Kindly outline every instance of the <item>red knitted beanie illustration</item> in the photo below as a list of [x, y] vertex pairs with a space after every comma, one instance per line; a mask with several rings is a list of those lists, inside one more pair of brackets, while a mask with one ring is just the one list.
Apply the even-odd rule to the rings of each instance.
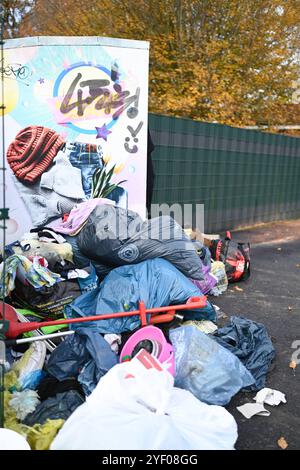
[[65, 140], [61, 136], [51, 129], [40, 126], [28, 126], [20, 131], [15, 138], [15, 139], [9, 146], [7, 152], [7, 160], [13, 172], [19, 180], [30, 183], [34, 183], [49, 167]]

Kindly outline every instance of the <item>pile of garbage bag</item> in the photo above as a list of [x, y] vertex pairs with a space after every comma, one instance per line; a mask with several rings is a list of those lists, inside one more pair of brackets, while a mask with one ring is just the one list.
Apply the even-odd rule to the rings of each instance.
[[224, 407], [241, 390], [259, 390], [265, 386], [266, 377], [275, 353], [271, 340], [264, 326], [246, 318], [232, 317], [227, 325], [220, 327], [215, 300], [227, 290], [228, 283], [247, 279], [250, 274], [250, 253], [240, 245], [230, 244], [227, 234], [226, 246], [216, 242], [206, 243], [194, 239], [171, 217], [159, 217], [144, 221], [136, 212], [117, 207], [111, 200], [96, 198], [77, 203], [67, 215], [34, 227], [20, 239], [3, 248], [0, 295], [9, 315], [10, 325], [7, 332], [4, 377], [5, 429], [0, 429], [0, 444], [8, 441], [9, 429], [26, 439], [15, 444], [36, 449], [233, 449], [238, 436], [236, 421]]

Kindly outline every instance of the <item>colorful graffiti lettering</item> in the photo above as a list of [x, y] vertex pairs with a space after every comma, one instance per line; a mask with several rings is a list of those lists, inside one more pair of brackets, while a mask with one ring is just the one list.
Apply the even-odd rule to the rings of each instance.
[[27, 79], [31, 76], [31, 72], [29, 67], [25, 65], [19, 64], [18, 63], [4, 64], [4, 59], [2, 59], [0, 63], [0, 74], [2, 74], [7, 78], [15, 79], [18, 80], [22, 80], [22, 81]]

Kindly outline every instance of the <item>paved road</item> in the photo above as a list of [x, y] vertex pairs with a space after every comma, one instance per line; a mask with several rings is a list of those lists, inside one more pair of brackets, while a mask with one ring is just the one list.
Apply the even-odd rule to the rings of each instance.
[[272, 369], [268, 375], [267, 386], [281, 391], [286, 394], [287, 404], [282, 404], [277, 407], [266, 407], [272, 412], [269, 417], [255, 416], [249, 420], [245, 418], [236, 410], [236, 406], [252, 401], [254, 393], [240, 393], [233, 398], [227, 408], [234, 416], [238, 424], [239, 432], [239, 438], [236, 445], [236, 449], [263, 449], [268, 450], [279, 449], [277, 441], [280, 437], [284, 437], [289, 445], [288, 449], [300, 449], [300, 362], [294, 373], [289, 365], [293, 351], [292, 344], [295, 340], [299, 340], [299, 361], [300, 359], [300, 221], [271, 224], [251, 230], [243, 231], [234, 234], [234, 239], [253, 241], [252, 256], [252, 267], [251, 278], [246, 282], [237, 284], [244, 291], [237, 291], [232, 284], [227, 292], [219, 298], [214, 297], [213, 302], [221, 308], [228, 316], [232, 314], [246, 317], [265, 324], [272, 339], [276, 351], [276, 355]]

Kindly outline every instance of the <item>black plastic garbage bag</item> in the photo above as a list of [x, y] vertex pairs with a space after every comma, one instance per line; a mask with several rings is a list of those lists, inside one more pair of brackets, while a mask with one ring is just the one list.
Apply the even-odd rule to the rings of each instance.
[[[74, 236], [64, 235], [67, 241], [72, 247], [73, 261], [77, 268], [85, 268], [91, 264], [91, 260], [84, 255], [80, 250], [78, 245], [77, 240], [78, 235]], [[110, 266], [103, 264], [99, 262], [93, 261], [92, 265], [94, 266], [99, 280], [103, 280], [108, 273], [114, 268], [114, 266]]]
[[61, 381], [71, 378], [76, 378], [81, 385], [85, 394], [89, 395], [95, 387], [103, 375], [118, 362], [116, 354], [112, 350], [101, 334], [94, 329], [88, 328], [77, 328], [75, 334], [66, 338], [53, 352], [50, 357], [47, 364], [46, 369], [49, 374]]
[[109, 205], [98, 205], [90, 215], [86, 224], [77, 237], [77, 243], [81, 253], [90, 259], [111, 268], [129, 264], [135, 264], [148, 259], [163, 258], [169, 261], [187, 277], [200, 280], [204, 278], [201, 263], [194, 244], [175, 220], [168, 216], [159, 217], [144, 221], [137, 213]]
[[85, 401], [82, 397], [76, 390], [70, 390], [62, 393], [59, 393], [55, 396], [49, 398], [38, 405], [34, 412], [29, 414], [25, 419], [24, 424], [30, 426], [34, 426], [35, 423], [44, 424], [48, 419], [52, 420], [56, 419], [60, 419], [67, 420], [70, 415]]
[[230, 324], [218, 330], [212, 337], [221, 345], [229, 350], [239, 358], [244, 365], [251, 373], [255, 380], [255, 384], [244, 389], [254, 391], [259, 390], [265, 387], [266, 375], [269, 370], [272, 361], [275, 356], [275, 351], [272, 342], [264, 325], [242, 317], [232, 316], [230, 319]]

